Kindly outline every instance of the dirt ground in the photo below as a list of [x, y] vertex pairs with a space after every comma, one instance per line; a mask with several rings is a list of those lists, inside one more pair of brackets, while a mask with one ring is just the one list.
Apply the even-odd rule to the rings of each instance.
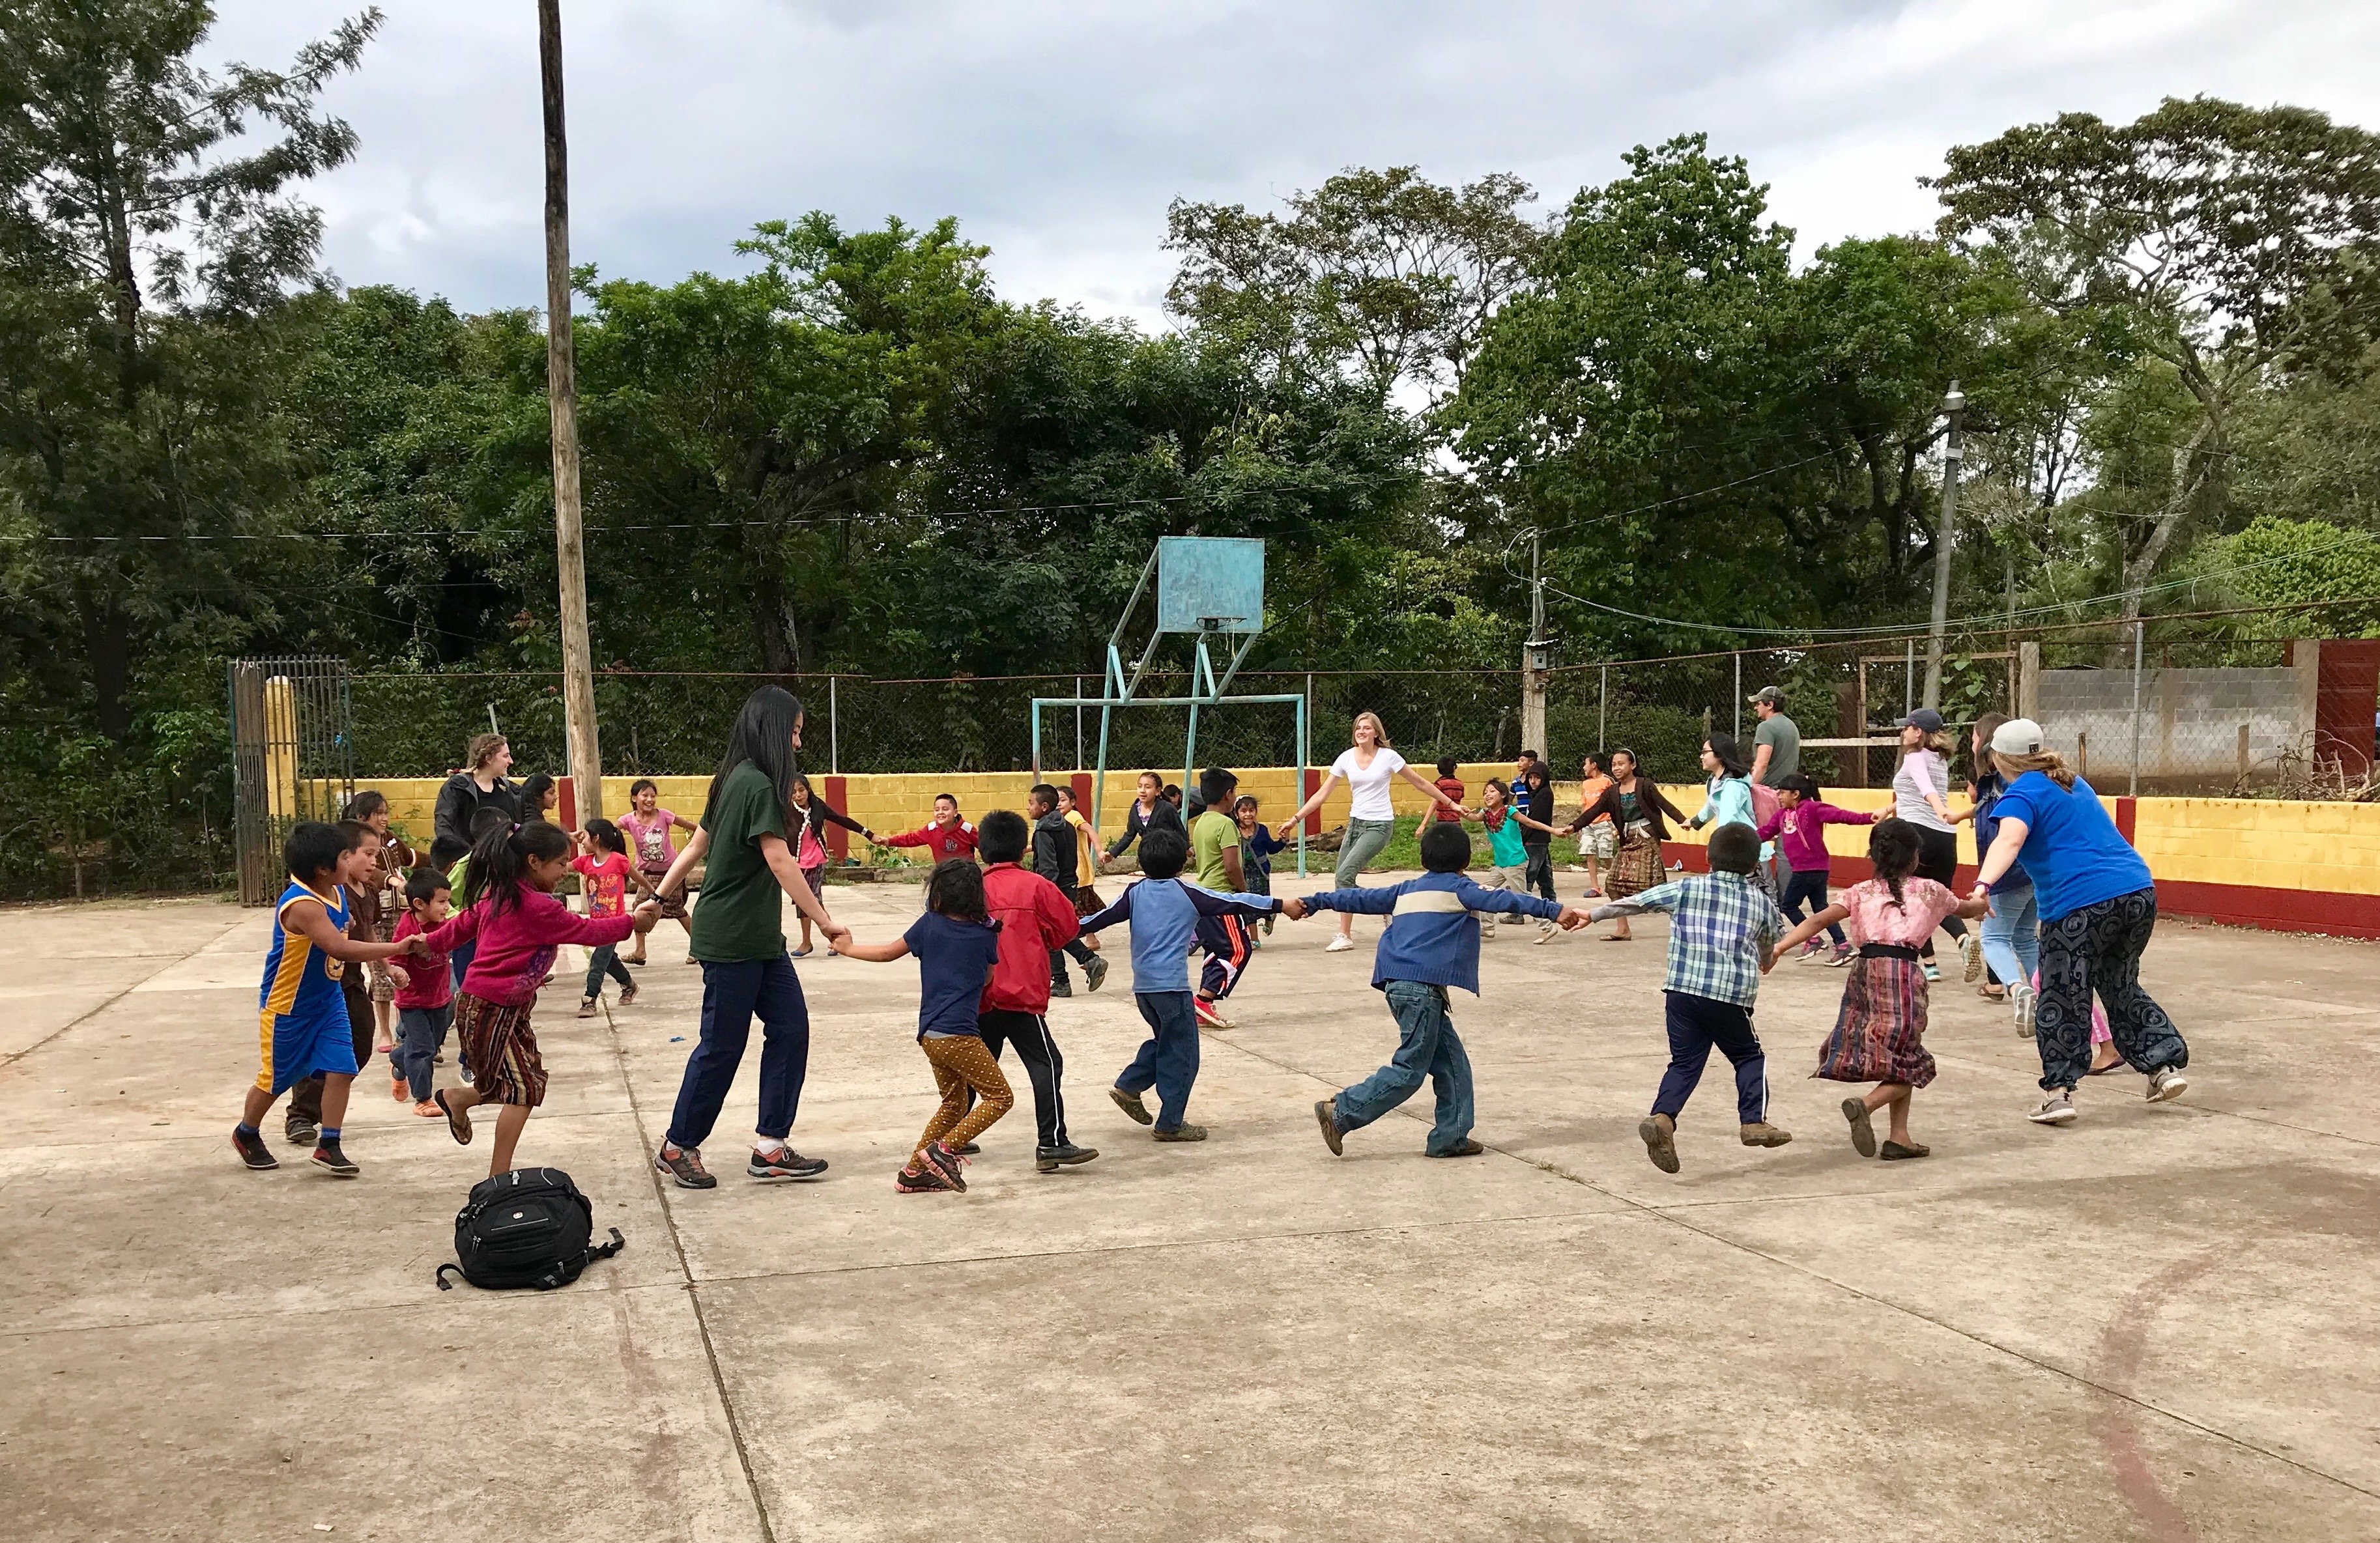
[[[650, 1165], [696, 1031], [701, 982], [674, 925], [657, 933], [638, 1004], [577, 1021], [568, 955], [539, 1022], [553, 1083], [521, 1157], [570, 1170], [628, 1248], [552, 1295], [433, 1290], [457, 1207], [486, 1160], [391, 1099], [380, 1061], [360, 1079], [346, 1144], [363, 1178], [243, 1171], [225, 1139], [256, 1062], [255, 997], [268, 916], [219, 903], [184, 902], [0, 912], [0, 1114], [14, 1137], [0, 1158], [0, 1484], [11, 1539], [277, 1539], [1512, 1538], [2344, 1539], [2380, 1537], [2380, 954], [2365, 945], [2164, 925], [2145, 974], [2192, 1041], [2191, 1093], [2153, 1108], [2129, 1073], [2090, 1081], [2071, 1128], [2033, 1127], [2033, 1046], [1963, 985], [1937, 987], [1930, 1039], [1941, 1073], [1915, 1106], [1929, 1160], [1887, 1166], [1851, 1151], [1833, 1085], [1807, 1079], [1842, 976], [1788, 964], [1770, 978], [1757, 1015], [1788, 1148], [1738, 1146], [1728, 1070], [1715, 1061], [1681, 1131], [1682, 1174], [1654, 1170], [1634, 1132], [1662, 1067], [1660, 921], [1631, 946], [1505, 933], [1455, 1016], [1477, 1073], [1480, 1159], [1426, 1159], [1427, 1096], [1328, 1153], [1309, 1105], [1384, 1059], [1394, 1038], [1362, 948], [1326, 956], [1327, 922], [1283, 923], [1233, 1001], [1240, 1029], [1208, 1035], [1191, 1115], [1213, 1130], [1203, 1146], [1156, 1146], [1102, 1094], [1142, 1035], [1126, 981], [1054, 1005], [1075, 1138], [1104, 1153], [1083, 1169], [1035, 1174], [1029, 1096], [986, 1137], [966, 1196], [896, 1196], [890, 1179], [934, 1101], [914, 1030], [915, 967], [803, 960], [816, 1034], [794, 1144], [833, 1164], [821, 1182], [764, 1187], [743, 1178], [753, 1066], [710, 1145], [717, 1191], [663, 1188]], [[913, 887], [831, 891], [863, 938], [906, 925]]]

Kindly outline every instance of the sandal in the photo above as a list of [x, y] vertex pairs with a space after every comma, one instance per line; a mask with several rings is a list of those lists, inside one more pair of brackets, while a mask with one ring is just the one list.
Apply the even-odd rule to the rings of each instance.
[[445, 1101], [448, 1090], [441, 1089], [433, 1091], [432, 1100], [447, 1119], [451, 1134], [457, 1144], [469, 1145], [472, 1139], [472, 1128], [468, 1111], [458, 1112]]

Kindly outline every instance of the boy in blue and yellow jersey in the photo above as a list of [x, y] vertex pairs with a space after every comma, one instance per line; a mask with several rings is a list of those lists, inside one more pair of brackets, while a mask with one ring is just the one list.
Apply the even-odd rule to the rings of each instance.
[[416, 939], [401, 944], [354, 940], [346, 935], [348, 915], [344, 886], [364, 883], [373, 859], [355, 833], [316, 821], [295, 826], [284, 846], [290, 882], [277, 902], [273, 942], [266, 959], [260, 993], [261, 1072], [246, 1096], [242, 1118], [233, 1132], [233, 1144], [248, 1167], [265, 1170], [279, 1166], [259, 1131], [260, 1123], [282, 1092], [315, 1073], [323, 1079], [322, 1118], [311, 1161], [339, 1177], [355, 1177], [359, 1170], [341, 1151], [340, 1129], [352, 1081], [359, 1067], [340, 976], [363, 962], [419, 952]]
[[1383, 992], [1401, 1033], [1395, 1055], [1371, 1077], [1313, 1106], [1324, 1141], [1338, 1155], [1345, 1134], [1372, 1123], [1413, 1096], [1427, 1076], [1436, 1096], [1435, 1121], [1427, 1143], [1427, 1155], [1443, 1158], [1476, 1155], [1485, 1149], [1469, 1136], [1474, 1115], [1471, 1069], [1450, 1014], [1450, 991], [1456, 986], [1477, 995], [1481, 913], [1533, 917], [1571, 929], [1585, 924], [1585, 912], [1513, 889], [1490, 890], [1472, 881], [1466, 874], [1473, 850], [1469, 835], [1458, 823], [1429, 822], [1423, 828], [1418, 849], [1427, 872], [1420, 877], [1385, 887], [1333, 889], [1287, 904], [1293, 920], [1317, 910], [1390, 915], [1390, 924], [1376, 950], [1373, 984]]

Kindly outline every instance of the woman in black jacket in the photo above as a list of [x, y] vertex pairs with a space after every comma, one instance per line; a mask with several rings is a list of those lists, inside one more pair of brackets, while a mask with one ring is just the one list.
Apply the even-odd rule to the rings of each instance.
[[431, 862], [441, 869], [451, 868], [471, 847], [471, 823], [480, 807], [500, 807], [513, 822], [520, 819], [518, 790], [504, 776], [513, 763], [507, 741], [500, 733], [487, 732], [474, 737], [467, 749], [466, 768], [450, 777], [441, 789], [434, 806]]
[[[1639, 777], [1637, 759], [1633, 751], [1623, 747], [1611, 752], [1609, 766], [1612, 780], [1594, 803], [1584, 807], [1565, 829], [1575, 834], [1600, 816], [1609, 816], [1618, 835], [1617, 849], [1602, 884], [1606, 896], [1616, 900], [1658, 885], [1664, 873], [1660, 847], [1670, 838], [1666, 820], [1685, 823], [1688, 817], [1670, 802], [1654, 782]], [[1619, 918], [1609, 940], [1628, 940], [1631, 936], [1626, 918]]]
[[1180, 809], [1163, 797], [1164, 783], [1159, 774], [1145, 770], [1139, 778], [1137, 800], [1127, 810], [1125, 827], [1122, 835], [1105, 850], [1107, 859], [1112, 861], [1133, 847], [1148, 829], [1169, 826], [1186, 833]]

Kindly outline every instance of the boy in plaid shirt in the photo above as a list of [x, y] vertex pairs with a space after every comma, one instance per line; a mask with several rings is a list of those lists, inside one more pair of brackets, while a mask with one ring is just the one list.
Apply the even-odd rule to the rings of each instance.
[[1767, 1121], [1766, 1060], [1750, 1019], [1761, 976], [1769, 968], [1771, 948], [1786, 929], [1780, 913], [1755, 877], [1760, 844], [1751, 826], [1732, 824], [1717, 826], [1707, 847], [1710, 873], [1689, 876], [1597, 908], [1590, 915], [1597, 922], [1661, 910], [1673, 915], [1665, 978], [1666, 1020], [1671, 1055], [1651, 1113], [1638, 1127], [1652, 1163], [1667, 1174], [1680, 1171], [1674, 1139], [1677, 1122], [1716, 1045], [1735, 1067], [1742, 1144], [1771, 1149], [1790, 1142], [1791, 1134]]

